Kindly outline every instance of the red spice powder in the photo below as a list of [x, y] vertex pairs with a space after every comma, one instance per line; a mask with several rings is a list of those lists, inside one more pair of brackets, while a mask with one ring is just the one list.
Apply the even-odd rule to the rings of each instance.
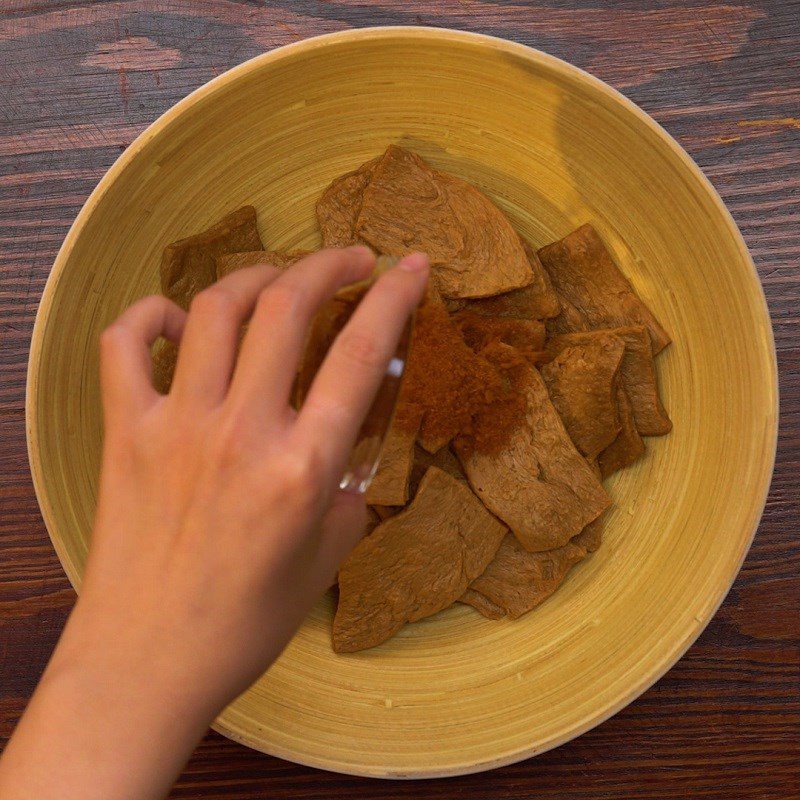
[[[533, 348], [540, 346], [536, 324], [523, 320], [489, 318], [463, 312], [451, 317], [439, 297], [432, 293], [418, 311], [394, 424], [400, 429], [417, 435], [419, 441], [432, 450], [445, 445], [458, 436], [465, 442], [465, 446], [487, 454], [497, 453], [507, 444], [512, 434], [524, 420], [525, 399], [518, 390], [520, 369], [545, 358], [545, 354]], [[351, 316], [356, 304], [335, 298], [321, 308], [314, 321], [295, 387], [295, 406], [300, 406], [331, 344]]]
[[522, 352], [497, 340], [489, 343], [479, 354], [493, 366], [501, 377], [502, 388], [491, 403], [484, 404], [475, 409], [470, 428], [462, 432], [460, 440], [464, 452], [468, 454], [472, 451], [490, 455], [495, 454], [508, 444], [514, 432], [524, 423], [526, 418], [527, 400], [520, 387], [524, 385], [526, 372], [532, 368], [530, 362]]
[[546, 332], [544, 323], [539, 320], [504, 317], [494, 317], [484, 316], [467, 310], [463, 310], [452, 315], [452, 319], [459, 329], [466, 342], [475, 352], [479, 353], [493, 342], [501, 342], [515, 348], [533, 364], [538, 365], [548, 359], [545, 349]]
[[[482, 355], [472, 350], [438, 298], [429, 298], [418, 310], [399, 406], [415, 405], [423, 409], [419, 440], [424, 443], [446, 444], [456, 436], [465, 436], [479, 452], [490, 453], [499, 451], [508, 441], [513, 431], [524, 419], [524, 399], [515, 388], [509, 374], [496, 368]], [[402, 425], [403, 414], [399, 414], [397, 423]]]
[[544, 323], [539, 320], [523, 319], [508, 317], [488, 317], [466, 310], [462, 310], [452, 315], [452, 320], [458, 327], [467, 344], [478, 353], [493, 341], [499, 341], [519, 349], [544, 350], [546, 334]]
[[428, 299], [418, 310], [399, 405], [416, 405], [423, 409], [419, 437], [422, 442], [440, 442], [445, 444], [457, 434], [470, 426], [475, 409], [498, 390], [500, 383], [499, 375], [488, 363], [469, 348], [451, 321], [443, 304], [437, 299]]

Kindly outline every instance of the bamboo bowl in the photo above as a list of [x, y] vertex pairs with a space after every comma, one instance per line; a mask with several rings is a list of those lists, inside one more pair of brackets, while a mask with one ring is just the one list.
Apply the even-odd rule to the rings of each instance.
[[658, 359], [661, 387], [676, 428], [670, 437], [649, 440], [647, 457], [609, 484], [615, 502], [602, 549], [577, 567], [554, 597], [517, 622], [493, 622], [460, 605], [407, 628], [386, 644], [361, 654], [335, 656], [330, 647], [331, 599], [321, 600], [276, 665], [216, 720], [217, 730], [252, 747], [295, 761], [341, 772], [386, 777], [442, 776], [483, 770], [535, 755], [592, 728], [638, 696], [674, 663], [705, 627], [729, 588], [748, 548], [763, 508], [773, 465], [777, 410], [776, 367], [770, 323], [759, 281], [740, 235], [716, 192], [681, 148], [641, 110], [598, 80], [554, 58], [516, 44], [461, 32], [414, 28], [356, 30], [313, 39], [262, 55], [224, 74], [172, 108], [140, 136], [109, 171], [83, 208], [59, 253], [38, 313], [31, 352], [27, 405], [29, 450], [36, 490], [50, 535], [70, 580], [79, 588], [95, 505], [101, 435], [97, 346], [99, 332], [136, 298], [157, 290], [158, 257], [164, 244], [201, 229], [240, 204], [253, 203], [259, 211], [262, 239], [272, 249], [316, 246], [314, 202], [329, 181], [398, 141], [484, 189], [537, 247], [591, 219], [636, 288], [672, 334], [675, 343]]

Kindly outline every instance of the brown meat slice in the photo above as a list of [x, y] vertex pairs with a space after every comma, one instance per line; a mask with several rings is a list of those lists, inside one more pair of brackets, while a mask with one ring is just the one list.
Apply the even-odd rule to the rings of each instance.
[[160, 394], [168, 394], [170, 390], [178, 355], [178, 345], [161, 337], [154, 346], [152, 356], [152, 367], [153, 385]]
[[494, 341], [500, 341], [525, 353], [532, 351], [540, 351], [544, 348], [546, 333], [544, 323], [540, 320], [505, 317], [484, 316], [468, 310], [462, 310], [452, 316], [464, 339], [473, 351], [479, 352]]
[[547, 387], [550, 398], [572, 440], [587, 459], [593, 459], [614, 441], [621, 428], [616, 393], [618, 372], [626, 349], [623, 341], [608, 331], [588, 341], [566, 347], [550, 362], [541, 367], [541, 375]]
[[543, 319], [556, 317], [560, 312], [560, 301], [547, 271], [544, 267], [536, 251], [526, 239], [519, 237], [535, 278], [530, 285], [516, 291], [524, 293], [516, 298], [517, 306], [523, 303], [527, 318]]
[[[435, 453], [450, 442], [455, 435], [469, 427], [477, 407], [483, 403], [486, 396], [499, 391], [501, 383], [499, 374], [484, 358], [473, 352], [448, 314], [435, 288], [430, 288], [424, 303], [418, 308], [399, 404], [413, 403], [423, 408], [423, 416], [417, 441], [429, 452]], [[440, 368], [445, 363], [448, 369]]]
[[625, 355], [620, 370], [621, 381], [629, 398], [636, 427], [639, 433], [644, 436], [653, 436], [664, 435], [672, 431], [672, 424], [660, 398], [650, 336], [641, 325], [614, 329], [614, 334], [622, 339], [626, 346]]
[[573, 539], [561, 547], [542, 552], [533, 553], [525, 550], [515, 536], [506, 534], [493, 560], [482, 574], [470, 584], [470, 589], [480, 595], [490, 604], [490, 608], [502, 608], [511, 619], [516, 619], [529, 611], [553, 594], [563, 581], [570, 569], [586, 556], [587, 549]]
[[449, 313], [453, 314], [465, 308], [469, 301], [456, 298], [444, 298], [443, 301], [445, 307]]
[[[384, 519], [377, 510], [367, 505], [367, 522], [364, 535], [369, 535]], [[338, 576], [337, 581], [338, 583]]]
[[342, 565], [339, 572], [340, 598], [333, 625], [333, 647], [336, 652], [351, 652], [378, 645], [391, 637], [406, 623], [425, 618], [447, 607], [460, 597], [472, 580], [482, 573], [494, 556], [506, 531], [505, 527], [490, 514], [464, 483], [432, 466], [423, 479], [416, 497], [407, 509], [383, 522], [357, 545]]
[[588, 525], [576, 536], [571, 541], [573, 543], [582, 547], [589, 553], [595, 552], [601, 546], [605, 523], [604, 515], [602, 515]]
[[433, 466], [445, 472], [452, 477], [466, 482], [466, 477], [459, 461], [448, 445], [432, 454], [419, 445], [415, 445], [409, 483], [409, 496], [413, 498], [416, 494], [421, 481], [429, 468]]
[[536, 252], [527, 241], [521, 238], [522, 244], [533, 274], [533, 280], [529, 285], [495, 296], [466, 301], [467, 308], [477, 314], [495, 317], [510, 317], [522, 319], [535, 320], [556, 317], [560, 312], [560, 303], [549, 277]]
[[562, 313], [551, 321], [549, 328], [552, 333], [636, 325], [643, 325], [649, 330], [654, 355], [659, 352], [672, 340], [652, 313], [635, 293], [629, 281], [618, 268], [597, 232], [587, 223], [563, 239], [541, 248], [538, 252], [541, 261], [548, 272], [562, 304]]
[[636, 427], [640, 434], [646, 436], [664, 435], [672, 430], [672, 424], [662, 404], [659, 396], [656, 373], [649, 335], [643, 326], [628, 326], [617, 328], [580, 333], [570, 333], [552, 337], [546, 346], [550, 355], [558, 355], [564, 348], [579, 345], [585, 345], [611, 333], [625, 343], [625, 353], [619, 371], [620, 381], [626, 392], [631, 405]]
[[485, 297], [525, 286], [533, 280], [532, 270], [518, 236], [504, 214], [482, 193], [464, 181], [433, 169], [415, 154], [396, 146], [390, 146], [377, 165], [363, 194], [363, 201], [356, 225], [356, 233], [383, 254], [402, 256], [415, 250], [428, 253], [439, 290], [446, 297]]
[[371, 505], [390, 506], [405, 505], [409, 498], [409, 480], [414, 457], [415, 442], [421, 419], [422, 410], [418, 406], [404, 405], [397, 408], [395, 418], [385, 438], [377, 471], [365, 494], [366, 502]]
[[164, 295], [186, 310], [195, 295], [216, 281], [216, 258], [227, 253], [264, 250], [257, 228], [255, 209], [251, 206], [245, 206], [228, 215], [214, 225], [200, 233], [172, 243], [164, 249], [161, 262], [161, 287]]
[[602, 478], [601, 471], [596, 459], [586, 459], [586, 461], [596, 478], [601, 482]]
[[313, 251], [303, 250], [279, 251], [262, 251], [250, 251], [224, 254], [216, 258], [216, 278], [219, 280], [232, 272], [242, 268], [258, 265], [268, 264], [279, 269], [285, 269], [311, 253]]
[[334, 180], [323, 193], [316, 205], [316, 214], [324, 245], [328, 247], [340, 248], [362, 243], [355, 231], [356, 221], [361, 209], [364, 191], [380, 158], [380, 156], [363, 164], [357, 169]]
[[617, 400], [621, 425], [621, 430], [617, 437], [604, 451], [599, 454], [597, 461], [602, 478], [606, 478], [618, 470], [628, 466], [633, 463], [644, 454], [645, 446], [641, 436], [636, 428], [631, 403], [624, 388], [620, 385], [617, 392]]
[[[454, 447], [470, 483], [487, 508], [506, 523], [528, 551], [543, 551], [563, 546], [605, 510], [611, 502], [589, 465], [576, 449], [550, 399], [542, 377], [534, 367], [523, 363], [514, 379], [519, 390], [524, 393], [526, 407], [524, 423], [513, 430], [509, 442], [499, 453], [488, 456], [474, 450], [465, 436], [454, 440]], [[489, 361], [496, 363], [506, 345], [495, 344], [483, 351]], [[494, 348], [500, 349], [496, 355], [490, 351]]]
[[467, 588], [464, 593], [459, 599], [458, 602], [469, 605], [476, 609], [483, 616], [489, 619], [496, 620], [500, 619], [506, 616], [505, 609], [493, 602], [483, 595], [471, 588]]
[[[370, 506], [366, 506], [366, 524], [364, 530], [363, 536], [369, 536], [378, 525], [380, 525], [384, 518], [375, 509]], [[331, 587], [335, 587], [338, 596], [338, 570]]]
[[[507, 536], [495, 557], [481, 577], [477, 578], [461, 597], [460, 602], [471, 605], [487, 618], [498, 619], [506, 615], [506, 610], [523, 613], [544, 600], [556, 590], [574, 564], [581, 559], [580, 548], [586, 554], [595, 552], [601, 544], [604, 521], [602, 514], [563, 547], [539, 553], [530, 553], [524, 550], [513, 536]], [[481, 593], [477, 586], [483, 586], [493, 599]], [[521, 614], [509, 613], [513, 617]]]
[[376, 514], [379, 520], [382, 521], [394, 516], [404, 509], [402, 506], [391, 506], [376, 505], [367, 507], [375, 514]]

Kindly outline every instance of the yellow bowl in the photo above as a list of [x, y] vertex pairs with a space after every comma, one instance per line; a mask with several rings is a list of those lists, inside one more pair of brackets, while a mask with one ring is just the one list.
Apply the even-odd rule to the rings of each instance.
[[774, 458], [777, 410], [776, 367], [770, 323], [759, 282], [740, 234], [716, 192], [683, 150], [647, 115], [608, 86], [570, 65], [523, 46], [470, 33], [419, 28], [355, 30], [305, 41], [257, 57], [212, 81], [172, 108], [140, 136], [109, 171], [81, 211], [56, 260], [37, 318], [30, 361], [27, 410], [30, 459], [37, 493], [52, 540], [71, 581], [80, 585], [96, 496], [101, 431], [97, 368], [97, 334], [134, 299], [157, 290], [159, 254], [165, 243], [200, 230], [242, 203], [257, 206], [263, 240], [271, 248], [316, 246], [314, 202], [331, 179], [399, 142], [483, 189], [538, 247], [591, 220], [637, 289], [675, 338], [658, 362], [661, 385], [675, 428], [670, 437], [649, 440], [646, 458], [610, 482], [615, 503], [602, 549], [575, 569], [557, 595], [519, 621], [493, 622], [460, 605], [407, 628], [383, 646], [359, 654], [336, 656], [330, 646], [331, 601], [323, 598], [275, 666], [220, 716], [214, 727], [237, 741], [291, 760], [340, 772], [387, 777], [443, 776], [482, 770], [530, 757], [584, 732], [629, 703], [665, 672], [697, 637], [722, 601], [743, 561], [764, 505]]

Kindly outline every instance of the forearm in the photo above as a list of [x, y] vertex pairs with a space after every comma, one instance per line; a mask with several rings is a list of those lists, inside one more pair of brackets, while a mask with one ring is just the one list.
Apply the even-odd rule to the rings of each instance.
[[164, 797], [194, 746], [218, 711], [219, 698], [205, 687], [198, 668], [162, 648], [161, 644], [135, 630], [108, 631], [88, 620], [91, 612], [79, 603], [25, 714], [0, 761], [0, 796], [7, 800], [80, 798], [84, 800], [141, 800]]
[[[307, 331], [319, 308], [343, 285], [365, 279], [376, 262], [367, 248], [317, 252], [283, 273], [267, 265], [237, 270], [197, 297], [188, 315], [164, 298], [148, 297], [131, 306], [102, 336], [100, 371], [104, 406], [104, 456], [95, 529], [81, 597], [41, 682], [0, 763], [0, 796], [5, 800], [149, 800], [163, 797], [203, 732], [219, 711], [273, 662], [364, 528], [364, 501], [336, 490], [353, 444], [407, 320], [426, 288], [428, 263], [424, 255], [409, 256], [377, 280], [334, 341], [299, 413], [288, 403]], [[151, 346], [160, 334], [181, 345], [170, 395], [162, 397], [151, 383]], [[247, 321], [248, 332], [239, 348], [241, 326]]]

